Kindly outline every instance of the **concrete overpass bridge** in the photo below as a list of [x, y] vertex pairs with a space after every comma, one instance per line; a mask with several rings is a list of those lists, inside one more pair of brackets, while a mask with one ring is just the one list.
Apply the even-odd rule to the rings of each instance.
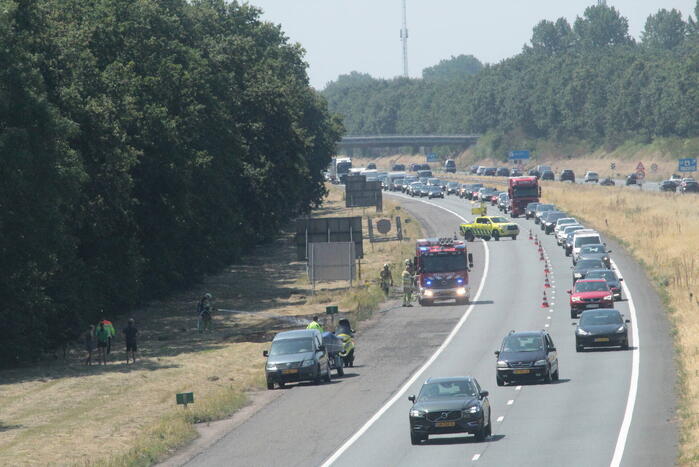
[[431, 153], [434, 147], [439, 146], [446, 146], [458, 150], [464, 150], [477, 142], [479, 135], [378, 135], [376, 136], [345, 136], [338, 145], [338, 149], [341, 154], [353, 155], [356, 150], [361, 150], [363, 155], [372, 150], [387, 149], [410, 148], [413, 154], [422, 152], [426, 154]]

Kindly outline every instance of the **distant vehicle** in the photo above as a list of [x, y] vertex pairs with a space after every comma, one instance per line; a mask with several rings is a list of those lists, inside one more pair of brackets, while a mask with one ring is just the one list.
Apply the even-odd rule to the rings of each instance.
[[469, 282], [469, 268], [473, 268], [473, 259], [472, 254], [467, 252], [466, 244], [462, 241], [454, 240], [450, 238], [427, 238], [417, 240], [414, 260], [415, 264], [418, 301], [421, 306], [430, 306], [435, 300], [454, 299], [457, 305], [462, 305], [468, 303], [470, 295]]
[[586, 259], [584, 258], [579, 260], [573, 268], [572, 277], [574, 283], [579, 280], [585, 279], [588, 271], [598, 269], [603, 269], [606, 267], [604, 263], [601, 259], [593, 259], [595, 258]]
[[625, 182], [627, 186], [637, 184], [637, 176], [634, 172], [626, 177], [626, 181]]
[[444, 198], [444, 192], [440, 186], [432, 185], [427, 186], [428, 191], [428, 195], [427, 195], [429, 199], [434, 198]]
[[610, 256], [611, 250], [607, 250], [606, 246], [602, 244], [589, 244], [582, 247], [578, 253], [577, 261], [587, 258], [592, 258], [601, 259], [605, 264], [606, 268], [611, 268], [611, 263]]
[[496, 174], [496, 168], [492, 167], [491, 167], [484, 169], [483, 174], [485, 176], [495, 176]]
[[486, 167], [482, 166], [480, 166], [477, 168], [476, 175], [482, 176], [483, 174], [484, 176], [484, 172], [486, 169]]
[[421, 196], [421, 190], [424, 185], [420, 182], [412, 182], [408, 187], [406, 191], [407, 194], [413, 197], [417, 196]]
[[537, 380], [547, 382], [559, 380], [559, 367], [556, 349], [549, 333], [542, 331], [511, 332], [503, 340], [500, 350], [494, 351], [497, 358], [496, 371], [496, 383], [500, 386], [517, 381], [526, 381]]
[[513, 218], [515, 218], [525, 213], [527, 220], [530, 216], [526, 214], [526, 209], [533, 203], [538, 203], [541, 191], [536, 177], [509, 177], [508, 182], [509, 210]]
[[576, 319], [582, 312], [588, 309], [607, 308], [613, 307], [613, 294], [605, 279], [591, 279], [585, 278], [575, 282], [572, 289], [567, 291], [570, 296], [570, 315], [572, 319]]
[[615, 182], [611, 177], [607, 177], [605, 178], [599, 182], [600, 185], [605, 186], [615, 186]]
[[572, 235], [573, 232], [584, 229], [583, 225], [566, 225], [560, 230], [556, 236], [557, 243], [561, 246], [565, 248], [565, 243], [568, 236], [570, 234]]
[[429, 378], [423, 384], [417, 397], [413, 395], [409, 396], [408, 400], [413, 403], [409, 413], [410, 432], [411, 444], [416, 445], [428, 440], [430, 435], [466, 433], [475, 435], [475, 439], [480, 442], [485, 440], [492, 434], [491, 423], [491, 408], [488, 397], [488, 391], [482, 390], [476, 379], [469, 376], [463, 377]]
[[541, 174], [546, 171], [552, 171], [551, 166], [545, 165], [537, 165], [535, 168], [535, 170], [539, 172]]
[[689, 181], [683, 181], [681, 185], [680, 186], [680, 192], [683, 193], [699, 193], [699, 183], [695, 181], [691, 180]]
[[404, 172], [405, 170], [405, 165], [403, 164], [394, 164], [392, 167], [392, 171], [400, 172]]
[[670, 180], [666, 180], [661, 182], [659, 186], [659, 190], [665, 192], [676, 192], [677, 190], [677, 185], [674, 181]]
[[419, 196], [422, 197], [429, 197], [430, 195], [430, 190], [434, 188], [434, 189], [438, 189], [438, 187], [431, 186], [426, 184], [424, 184], [420, 187]]
[[540, 224], [541, 216], [544, 212], [551, 211], [555, 210], [555, 206], [552, 204], [545, 204], [541, 203], [537, 205], [534, 215], [535, 224]]
[[589, 171], [585, 174], [584, 182], [587, 183], [598, 183], [599, 181], [599, 175], [597, 172]]
[[608, 309], [588, 310], [583, 312], [577, 325], [575, 331], [576, 343], [576, 351], [581, 352], [587, 347], [607, 347], [618, 346], [623, 350], [629, 349], [628, 328], [627, 324], [631, 321], [625, 320], [619, 311], [610, 307]]
[[513, 177], [520, 177], [523, 175], [523, 171], [517, 168], [513, 168], [510, 173], [510, 176]]
[[421, 164], [413, 163], [410, 166], [410, 171], [415, 172], [416, 172], [419, 170], [421, 170]]
[[549, 170], [547, 170], [541, 173], [541, 179], [544, 180], [553, 181], [555, 180], [555, 176], [553, 171]]
[[613, 270], [609, 269], [601, 269], [599, 270], [591, 270], [587, 272], [586, 277], [588, 279], [603, 279], [607, 281], [607, 284], [612, 292], [614, 301], [620, 301], [622, 298], [622, 292], [621, 281], [623, 281], [623, 278], [619, 278]]
[[420, 165], [420, 169], [418, 170], [426, 170], [431, 171], [431, 168], [429, 164], [425, 163], [421, 164]]
[[417, 171], [417, 176], [420, 178], [426, 177], [427, 178], [432, 178], [433, 176], [432, 172], [431, 170], [421, 169]]
[[366, 167], [367, 170], [376, 170], [377, 168], [376, 164], [372, 162], [370, 163], [368, 163]]
[[525, 215], [526, 219], [528, 219], [534, 217], [536, 209], [540, 203], [538, 202], [531, 202], [526, 205], [525, 211]]
[[267, 358], [265, 369], [267, 388], [271, 390], [276, 383], [282, 389], [288, 382], [311, 381], [320, 384], [322, 380], [329, 383], [331, 379], [331, 370], [321, 333], [317, 330], [311, 329], [280, 332], [274, 338], [269, 351], [263, 351], [263, 356]]
[[528, 171], [528, 175], [531, 176], [533, 176], [539, 179], [541, 175], [541, 173], [535, 169], [531, 169]]
[[546, 219], [543, 223], [544, 227], [543, 229], [546, 235], [547, 234], [553, 233], [556, 223], [560, 219], [569, 217], [566, 213], [560, 212], [553, 212], [548, 215]]
[[506, 193], [500, 193], [498, 197], [498, 209], [502, 212], [508, 212], [509, 202], [509, 195]]
[[348, 157], [333, 157], [330, 165], [328, 169], [328, 175], [330, 179], [334, 183], [344, 183], [346, 177], [349, 173], [352, 168], [352, 160]]
[[446, 159], [444, 166], [444, 170], [449, 173], [455, 173], [456, 171], [456, 164], [454, 160], [450, 159], [448, 159], [447, 161]]
[[563, 182], [564, 181], [570, 181], [574, 183], [575, 183], [575, 174], [572, 170], [568, 169], [563, 169], [560, 174], [559, 177], [559, 181]]
[[460, 186], [460, 183], [456, 182], [448, 182], [446, 188], [447, 195], [448, 194], [456, 194]]
[[568, 225], [574, 225], [578, 224], [577, 220], [575, 218], [569, 217], [563, 217], [558, 219], [557, 219], [553, 230], [554, 234], [558, 234], [559, 231], [563, 228]]
[[509, 168], [505, 167], [501, 167], [496, 169], [496, 176], [507, 177], [511, 176], [510, 175], [510, 171]]
[[490, 197], [491, 197], [498, 191], [494, 188], [490, 187], [484, 187], [479, 189], [478, 197], [477, 200], [486, 202], [490, 201]]
[[432, 186], [437, 186], [441, 187], [441, 180], [437, 178], [429, 178], [427, 182], [427, 185]]
[[577, 232], [574, 237], [573, 246], [571, 253], [573, 257], [574, 264], [579, 255], [580, 250], [584, 245], [600, 244], [604, 244], [599, 233], [593, 230], [589, 229], [590, 230], [581, 231]]
[[474, 165], [470, 167], [470, 173], [475, 174], [476, 174], [479, 167], [480, 166]]
[[669, 180], [677, 185], [682, 181], [682, 177], [681, 176], [676, 174], [672, 174], [669, 179]]

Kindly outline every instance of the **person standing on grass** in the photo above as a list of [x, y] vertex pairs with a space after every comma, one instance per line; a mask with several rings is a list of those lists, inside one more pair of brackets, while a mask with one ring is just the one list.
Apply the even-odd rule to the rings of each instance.
[[87, 352], [87, 357], [84, 363], [86, 365], [91, 365], [92, 353], [95, 348], [95, 325], [90, 325], [83, 335], [83, 340], [85, 348]]
[[106, 319], [102, 319], [98, 324], [98, 325], [103, 324], [105, 328], [109, 333], [109, 337], [107, 342], [106, 355], [110, 354], [112, 341], [116, 333], [115, 329], [112, 322]]
[[129, 362], [129, 353], [131, 353], [132, 359], [134, 364], [136, 362], [137, 340], [138, 331], [135, 325], [134, 319], [132, 318], [128, 320], [127, 327], [123, 329], [123, 333], [125, 337], [126, 343], [126, 364], [130, 363]]
[[212, 295], [209, 293], [205, 293], [199, 302], [197, 308], [197, 330], [201, 333], [206, 329], [211, 330], [211, 321], [212, 319], [211, 314], [212, 310], [211, 307], [211, 303]]
[[98, 359], [98, 365], [100, 361], [106, 366], [106, 351], [110, 335], [109, 331], [105, 327], [103, 323], [100, 323], [95, 333], [96, 341], [97, 339]]

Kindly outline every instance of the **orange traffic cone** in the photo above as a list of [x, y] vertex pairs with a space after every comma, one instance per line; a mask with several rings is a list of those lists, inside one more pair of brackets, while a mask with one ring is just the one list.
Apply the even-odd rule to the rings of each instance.
[[552, 272], [550, 270], [548, 261], [547, 260], [545, 261], [544, 270], [545, 273], [548, 277], [548, 273]]
[[534, 240], [534, 244], [537, 245], [539, 245], [538, 235], [536, 235]]
[[551, 285], [549, 279], [548, 274], [546, 274], [544, 283], [544, 287], [547, 288], [551, 288]]
[[532, 230], [530, 228], [529, 231], [529, 240], [532, 240], [533, 238], [532, 234]]
[[547, 299], [546, 293], [544, 290], [543, 295], [543, 296], [541, 308], [549, 308], [548, 300]]
[[541, 261], [545, 261], [545, 259], [544, 255], [543, 250], [540, 249], [540, 259]]

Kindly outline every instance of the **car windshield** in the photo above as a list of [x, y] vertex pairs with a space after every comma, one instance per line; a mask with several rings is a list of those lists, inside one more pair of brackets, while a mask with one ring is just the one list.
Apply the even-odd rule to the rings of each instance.
[[569, 226], [564, 228], [564, 232], [566, 235], [571, 234], [579, 230], [581, 230], [584, 228], [581, 226], [575, 225], [577, 226]]
[[599, 175], [595, 172], [588, 172], [588, 177], [595, 177]]
[[575, 247], [581, 247], [585, 245], [596, 244], [601, 244], [599, 236], [593, 235], [595, 236], [589, 236], [577, 237], [575, 240]]
[[604, 264], [603, 264], [602, 260], [596, 259], [583, 259], [578, 261], [576, 265], [576, 269], [585, 269], [600, 268], [604, 268]]
[[609, 289], [607, 283], [602, 281], [584, 282], [578, 281], [575, 285], [575, 293], [585, 292], [608, 291]]
[[536, 211], [539, 212], [543, 212], [550, 211], [554, 210], [554, 205], [550, 204], [541, 204], [537, 206]]
[[539, 195], [538, 187], [533, 185], [525, 186], [515, 185], [513, 188], [515, 197], [538, 197]]
[[605, 270], [607, 271], [596, 271], [588, 273], [586, 276], [589, 279], [595, 279], [599, 278], [604, 279], [608, 281], [614, 281], [618, 280], [614, 272], [610, 270]]
[[573, 218], [561, 218], [557, 220], [557, 225], [574, 224], [572, 223], [578, 222]]
[[441, 192], [441, 187], [437, 186], [431, 186], [429, 187], [430, 191], [439, 192]]
[[596, 310], [592, 311], [586, 311], [581, 315], [580, 326], [599, 325], [604, 325], [623, 324], [623, 321], [619, 312], [615, 310]]
[[458, 187], [459, 185], [459, 183], [457, 182], [449, 182], [447, 185], [447, 186], [452, 187]]
[[435, 400], [459, 398], [470, 398], [477, 397], [478, 393], [472, 382], [467, 380], [455, 380], [453, 381], [446, 381], [430, 383], [426, 383], [422, 386], [418, 398], [418, 402], [431, 401]]
[[526, 208], [528, 209], [526, 210], [535, 210], [539, 203], [528, 203]]
[[273, 342], [270, 351], [270, 356], [284, 355], [301, 353], [305, 353], [313, 351], [313, 345], [312, 338], [298, 338], [294, 339], [286, 339], [278, 340]]
[[602, 245], [590, 245], [583, 247], [580, 251], [581, 255], [590, 254], [606, 253], [606, 248]]
[[455, 254], [432, 256], [423, 255], [420, 257], [422, 272], [427, 273], [452, 272], [466, 269], [466, 256], [462, 253], [460, 254]]
[[543, 350], [543, 346], [542, 337], [535, 335], [513, 335], [506, 338], [503, 347], [503, 352], [533, 352]]
[[491, 221], [494, 223], [505, 223], [509, 222], [506, 218], [502, 217], [491, 217]]

